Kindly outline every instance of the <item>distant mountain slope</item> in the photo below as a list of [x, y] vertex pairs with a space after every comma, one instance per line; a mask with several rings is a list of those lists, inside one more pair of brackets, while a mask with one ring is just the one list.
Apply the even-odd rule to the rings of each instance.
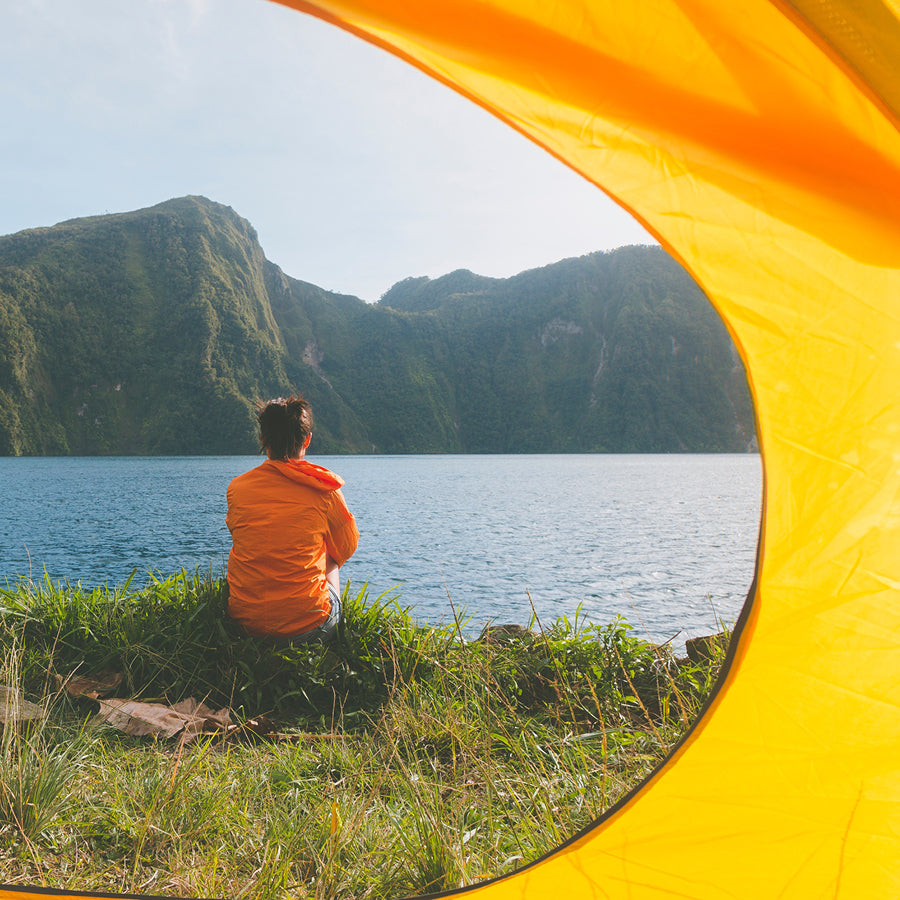
[[743, 451], [754, 446], [753, 412], [740, 363], [720, 320], [685, 272], [658, 247], [634, 247], [567, 260], [506, 279], [487, 278], [462, 270], [435, 279], [412, 278], [399, 282], [375, 306], [289, 277], [265, 258], [252, 226], [229, 208], [199, 197], [185, 197], [135, 212], [76, 220], [0, 238], [0, 454], [238, 453], [255, 451], [254, 400], [301, 388], [315, 404], [315, 452], [370, 452]]

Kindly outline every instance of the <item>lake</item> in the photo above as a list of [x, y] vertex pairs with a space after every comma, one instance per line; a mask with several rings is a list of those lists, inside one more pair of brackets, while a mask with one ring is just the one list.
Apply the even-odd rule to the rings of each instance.
[[[485, 622], [528, 624], [534, 610], [543, 624], [577, 613], [598, 624], [622, 614], [640, 634], [657, 641], [709, 634], [738, 615], [752, 580], [759, 529], [762, 463], [757, 455], [532, 455], [310, 456], [311, 461], [333, 469], [346, 479], [344, 493], [361, 529], [360, 547], [341, 573], [356, 586], [368, 582], [373, 597], [390, 590], [424, 622], [447, 622], [457, 612], [470, 617], [467, 633], [477, 632]], [[136, 569], [133, 585], [145, 583], [151, 572], [166, 575], [181, 569], [223, 573], [231, 540], [225, 525], [225, 491], [230, 478], [260, 463], [261, 457], [123, 457], [119, 458], [0, 458], [0, 583], [23, 577], [92, 585], [121, 583]]]

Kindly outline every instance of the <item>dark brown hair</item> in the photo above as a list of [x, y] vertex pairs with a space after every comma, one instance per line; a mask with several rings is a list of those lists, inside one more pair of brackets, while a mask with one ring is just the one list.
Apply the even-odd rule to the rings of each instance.
[[260, 441], [262, 448], [273, 459], [282, 460], [296, 458], [313, 426], [312, 410], [308, 401], [299, 394], [294, 394], [287, 398], [278, 398], [258, 403], [257, 418], [260, 431]]

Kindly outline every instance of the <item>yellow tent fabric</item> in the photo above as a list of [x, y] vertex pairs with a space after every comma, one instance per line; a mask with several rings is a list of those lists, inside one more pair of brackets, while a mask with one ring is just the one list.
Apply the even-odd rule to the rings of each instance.
[[[765, 475], [764, 518], [756, 582], [725, 683], [700, 723], [666, 764], [622, 806], [551, 855], [514, 875], [463, 891], [494, 900], [529, 898], [900, 898], [900, 133], [900, 6], [893, 0], [429, 0], [280, 0], [386, 47], [485, 107], [591, 180], [637, 216], [690, 271], [724, 317], [745, 359], [756, 403]], [[0, 899], [43, 895], [38, 890], [0, 890]]]

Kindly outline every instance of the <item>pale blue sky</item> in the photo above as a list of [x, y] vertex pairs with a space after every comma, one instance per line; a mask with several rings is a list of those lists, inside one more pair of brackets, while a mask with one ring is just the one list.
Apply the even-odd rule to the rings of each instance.
[[468, 268], [485, 275], [504, 276], [570, 256], [626, 244], [653, 242], [640, 226], [591, 185], [483, 111], [400, 61], [328, 25], [264, 0], [8, 0], [0, 11], [0, 235], [82, 216], [141, 208], [184, 194], [200, 194], [229, 205], [255, 225], [266, 256], [291, 276], [374, 301], [400, 278]]

